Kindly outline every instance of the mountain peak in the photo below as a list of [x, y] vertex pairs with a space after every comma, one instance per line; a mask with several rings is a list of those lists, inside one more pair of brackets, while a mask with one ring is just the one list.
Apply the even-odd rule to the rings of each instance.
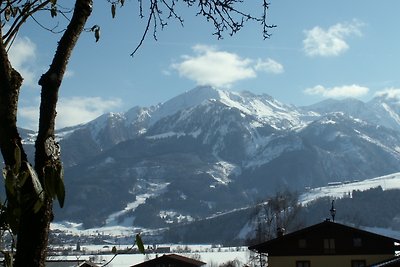
[[171, 99], [166, 102], [161, 104], [157, 110], [152, 114], [151, 123], [152, 125], [161, 118], [174, 114], [180, 110], [182, 110], [199, 105], [205, 101], [211, 99], [220, 99], [221, 95], [220, 90], [210, 86], [198, 86], [191, 90], [185, 92]]
[[218, 98], [221, 90], [211, 86], [198, 86], [184, 93], [185, 94], [189, 96], [194, 96], [198, 98], [204, 98], [208, 99], [213, 98]]

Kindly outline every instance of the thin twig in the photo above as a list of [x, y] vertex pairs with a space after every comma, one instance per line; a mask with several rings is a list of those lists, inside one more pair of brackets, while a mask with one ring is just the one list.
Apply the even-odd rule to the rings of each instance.
[[136, 239], [134, 243], [128, 250], [127, 250], [123, 253], [115, 253], [115, 255], [107, 262], [103, 265], [100, 267], [104, 267], [111, 263], [115, 258], [116, 257], [119, 255], [124, 254], [126, 254], [134, 248], [136, 244]]

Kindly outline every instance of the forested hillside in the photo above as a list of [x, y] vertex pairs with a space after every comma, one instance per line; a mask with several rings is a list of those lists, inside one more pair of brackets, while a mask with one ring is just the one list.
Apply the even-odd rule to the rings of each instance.
[[[400, 231], [400, 205], [395, 204], [400, 202], [400, 189], [383, 190], [381, 186], [364, 191], [355, 190], [347, 194], [340, 198], [334, 198], [335, 202], [336, 214], [335, 221], [345, 224], [361, 228], [366, 227], [375, 227], [396, 230]], [[196, 242], [203, 242], [229, 244], [241, 242], [242, 244], [246, 244], [251, 241], [252, 237], [256, 231], [257, 221], [254, 217], [255, 210], [260, 209], [255, 206], [246, 209], [207, 219], [187, 224], [183, 224], [172, 227], [164, 234], [164, 241], [189, 243]], [[323, 197], [311, 202], [304, 206], [300, 207], [299, 212], [295, 218], [296, 222], [294, 225], [299, 225], [303, 227], [318, 223], [326, 219], [331, 219], [330, 212], [332, 197]], [[290, 232], [297, 229], [289, 227], [286, 232]], [[260, 221], [266, 217], [259, 217]], [[229, 223], [229, 230], [225, 227]], [[245, 231], [248, 235], [242, 235]]]

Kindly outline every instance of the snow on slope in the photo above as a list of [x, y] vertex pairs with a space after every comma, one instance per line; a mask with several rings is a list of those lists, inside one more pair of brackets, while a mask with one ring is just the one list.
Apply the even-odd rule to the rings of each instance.
[[[215, 163], [210, 169], [210, 170], [206, 172], [219, 184], [228, 185], [231, 181], [229, 177], [229, 176], [233, 174], [233, 175], [237, 175], [241, 173], [241, 171], [240, 167], [225, 161], [220, 161]], [[210, 187], [214, 186], [215, 187], [214, 185], [210, 186]]]
[[[352, 182], [311, 189], [310, 191], [301, 195], [299, 200], [303, 205], [318, 198], [325, 197], [329, 197], [340, 198], [346, 195], [351, 194], [353, 190], [363, 191], [381, 186], [383, 190], [400, 189], [400, 172], [391, 174], [362, 181]], [[400, 239], [400, 231], [395, 230], [388, 228], [371, 227], [359, 226], [363, 230], [393, 238]]]
[[125, 209], [122, 210], [114, 213], [110, 215], [109, 216], [106, 220], [106, 227], [115, 226], [119, 225], [124, 226], [131, 227], [134, 218], [133, 217], [129, 217], [125, 218], [123, 222], [119, 222], [118, 218], [124, 215], [128, 214], [132, 212], [140, 205], [144, 203], [145, 203], [146, 199], [157, 196], [163, 192], [169, 184], [170, 183], [163, 183], [159, 184], [151, 183], [149, 185], [149, 192], [142, 194], [136, 196], [136, 200], [133, 202], [126, 205]]
[[301, 122], [300, 119], [301, 115], [298, 111], [291, 108], [270, 97], [265, 95], [259, 96], [246, 92], [236, 93], [238, 92], [219, 91], [221, 104], [222, 103], [228, 106], [236, 108], [244, 113], [244, 114], [253, 115], [263, 122], [271, 123], [271, 126], [278, 129], [283, 127], [279, 123], [280, 121], [285, 120], [289, 121], [292, 126], [297, 125]]
[[207, 100], [212, 99], [219, 99], [219, 94], [220, 94], [218, 90], [208, 86], [199, 86], [182, 94], [175, 97], [164, 103], [159, 105], [158, 109], [151, 115], [150, 124], [153, 124], [162, 118], [172, 115], [181, 110], [196, 106]]
[[[99, 139], [103, 129], [124, 127], [130, 131], [129, 127], [134, 127], [137, 133], [142, 134], [146, 132], [149, 127], [161, 119], [174, 114], [179, 111], [190, 110], [190, 109], [210, 101], [217, 101], [228, 107], [242, 111], [243, 116], [251, 116], [256, 119], [253, 123], [258, 123], [261, 128], [265, 123], [277, 129], [286, 129], [294, 127], [298, 127], [305, 124], [303, 118], [307, 115], [297, 108], [280, 102], [267, 95], [256, 95], [249, 92], [235, 92], [222, 90], [207, 86], [199, 86], [175, 97], [159, 105], [145, 108], [139, 107], [134, 107], [124, 113], [118, 113], [110, 112], [102, 115], [88, 123], [61, 129], [57, 131], [57, 137], [59, 141], [67, 137], [77, 130], [87, 128], [96, 142], [100, 143]], [[120, 132], [117, 128], [115, 132]]]
[[[140, 231], [143, 232], [151, 232], [151, 229], [136, 228], [132, 225], [134, 218], [131, 216], [127, 216], [136, 209], [139, 205], [144, 203], [148, 198], [156, 196], [160, 194], [165, 190], [169, 183], [163, 183], [159, 184], [151, 183], [148, 185], [150, 189], [147, 193], [140, 194], [136, 196], [136, 200], [131, 203], [127, 203], [126, 207], [122, 210], [114, 213], [110, 215], [106, 220], [106, 225], [102, 227], [98, 227], [94, 228], [86, 229], [83, 228], [82, 223], [77, 223], [65, 221], [55, 223], [51, 223], [51, 230], [58, 230], [62, 231], [66, 233], [71, 233], [75, 235], [85, 235], [89, 236], [98, 233], [102, 233], [107, 235], [116, 236], [130, 236]], [[124, 216], [122, 221], [119, 220], [120, 216]]]
[[388, 175], [361, 181], [355, 181], [346, 183], [334, 184], [329, 186], [314, 188], [300, 196], [300, 203], [305, 204], [318, 198], [325, 197], [335, 197], [340, 198], [350, 193], [354, 190], [364, 191], [371, 188], [375, 188], [381, 186], [383, 190], [393, 189], [400, 188], [400, 173], [395, 173]]
[[[299, 201], [301, 204], [305, 205], [310, 202], [319, 198], [326, 197], [340, 198], [346, 195], [351, 194], [353, 190], [363, 191], [381, 186], [383, 190], [396, 189], [400, 189], [400, 173], [395, 173], [362, 181], [356, 181], [345, 183], [332, 183], [333, 185], [322, 187], [314, 188], [305, 193], [300, 196]], [[361, 229], [375, 233], [393, 238], [400, 239], [400, 231], [390, 229], [386, 228], [368, 227], [361, 226]], [[236, 237], [243, 239], [247, 237], [249, 233], [255, 232], [255, 227], [252, 222], [248, 222], [241, 230]]]
[[[297, 109], [280, 102], [267, 95], [255, 95], [249, 92], [235, 92], [222, 90], [207, 86], [200, 86], [175, 97], [168, 101], [159, 105], [157, 110], [151, 115], [151, 120], [150, 124], [153, 124], [160, 119], [178, 112], [179, 111], [188, 109], [202, 104], [208, 101], [218, 101], [226, 106], [240, 110], [244, 114], [253, 116], [263, 123], [268, 123], [273, 127], [278, 129], [296, 126], [302, 122], [300, 117], [305, 115], [300, 113]], [[282, 124], [283, 120], [286, 122]]]
[[[340, 198], [354, 190], [358, 190], [362, 191], [381, 186], [384, 190], [400, 188], [400, 173], [394, 173], [389, 175], [379, 177], [362, 181], [341, 184], [323, 187], [315, 188], [305, 193], [300, 196], [300, 201], [302, 204], [306, 204], [318, 198], [327, 196]], [[102, 233], [114, 236], [127, 236], [132, 235], [138, 231], [147, 232], [151, 232], [151, 229], [140, 229], [132, 227], [132, 225], [119, 225], [116, 223], [117, 217], [124, 214], [142, 202], [148, 196], [142, 195], [137, 197], [136, 202], [128, 204], [126, 209], [117, 213], [110, 215], [107, 221], [107, 226], [103, 227], [87, 229], [83, 229], [81, 224], [70, 222], [51, 223], [51, 230], [60, 230], [67, 233], [72, 233], [78, 235], [92, 235], [96, 233]], [[375, 228], [368, 228], [366, 230], [382, 234], [399, 237], [400, 239], [400, 233], [396, 231], [391, 231], [387, 229]], [[252, 229], [250, 225], [246, 225], [239, 235], [243, 236]], [[152, 193], [157, 194], [167, 185], [163, 184]], [[241, 209], [236, 209], [236, 210], [225, 212], [225, 214], [236, 211]], [[224, 214], [218, 214], [210, 217], [221, 216]]]

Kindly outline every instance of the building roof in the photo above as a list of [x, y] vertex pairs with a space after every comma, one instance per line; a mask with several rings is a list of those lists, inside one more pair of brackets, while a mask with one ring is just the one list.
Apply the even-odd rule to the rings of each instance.
[[190, 266], [197, 267], [207, 264], [204, 262], [200, 261], [190, 258], [175, 254], [167, 254], [169, 255], [164, 254], [163, 256], [135, 265], [131, 266], [132, 267], [140, 267], [151, 266], [155, 266], [159, 263], [171, 262], [175, 262], [177, 264], [174, 266]]
[[78, 260], [46, 260], [45, 266], [48, 267], [75, 267], [84, 262], [84, 260], [80, 260], [76, 259]]
[[45, 262], [46, 267], [98, 267], [100, 266], [92, 262], [83, 260], [46, 260], [46, 264]]
[[[378, 250], [383, 250], [387, 251], [395, 248], [395, 243], [400, 243], [398, 239], [392, 238], [366, 231], [356, 228], [326, 220], [326, 221], [304, 228], [298, 231], [293, 232], [268, 241], [248, 247], [252, 250], [263, 253], [270, 253], [271, 255], [275, 253], [280, 253], [281, 248], [287, 248], [285, 253], [291, 253], [289, 244], [296, 247], [298, 239], [305, 238], [314, 239], [318, 238], [320, 239], [324, 237], [341, 237], [342, 239], [346, 238], [351, 240], [355, 237], [360, 237], [364, 239], [374, 240], [375, 241], [387, 245], [384, 247], [382, 246], [370, 251], [366, 251], [367, 254], [373, 254], [380, 251]], [[315, 251], [308, 251], [308, 253], [318, 253]], [[345, 250], [340, 253], [347, 253]], [[299, 250], [294, 251], [299, 253]], [[354, 252], [354, 250], [349, 252]]]
[[400, 257], [395, 257], [388, 260], [378, 263], [372, 265], [369, 267], [399, 267], [400, 265]]
[[95, 264], [95, 263], [88, 261], [86, 261], [77, 266], [80, 267], [98, 267], [100, 266]]

